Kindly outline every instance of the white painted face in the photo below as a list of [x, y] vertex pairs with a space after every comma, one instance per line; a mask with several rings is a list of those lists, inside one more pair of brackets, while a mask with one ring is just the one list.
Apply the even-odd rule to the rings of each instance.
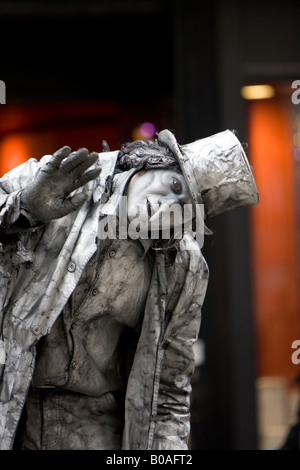
[[155, 170], [141, 171], [132, 176], [128, 184], [127, 191], [127, 200], [128, 218], [130, 222], [137, 217], [149, 227], [152, 223], [160, 223], [163, 217], [165, 229], [168, 222], [170, 227], [174, 225], [174, 219], [176, 224], [176, 212], [170, 216], [170, 211], [174, 206], [181, 211], [184, 204], [192, 204], [192, 199], [189, 192], [187, 184], [182, 174], [173, 169], [157, 169]]

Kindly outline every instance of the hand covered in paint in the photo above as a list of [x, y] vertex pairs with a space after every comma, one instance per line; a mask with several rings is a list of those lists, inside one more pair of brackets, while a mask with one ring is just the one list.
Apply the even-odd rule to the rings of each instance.
[[101, 171], [101, 168], [87, 170], [98, 160], [98, 153], [95, 152], [89, 153], [85, 147], [71, 153], [71, 150], [67, 145], [59, 150], [43, 165], [30, 184], [21, 192], [21, 210], [23, 209], [30, 220], [32, 226], [37, 223], [44, 223], [54, 219], [60, 218], [77, 209], [86, 201], [87, 196], [83, 191], [70, 197], [71, 193], [99, 175]]

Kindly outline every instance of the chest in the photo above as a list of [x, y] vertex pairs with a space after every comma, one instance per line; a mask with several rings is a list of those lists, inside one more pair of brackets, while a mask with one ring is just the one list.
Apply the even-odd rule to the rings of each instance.
[[79, 319], [88, 322], [104, 316], [109, 317], [122, 324], [133, 327], [138, 323], [143, 312], [150, 284], [154, 259], [150, 251], [145, 255], [142, 245], [138, 241], [130, 240], [121, 240], [105, 241], [101, 240], [97, 251], [88, 264], [72, 296], [72, 307], [73, 315]]

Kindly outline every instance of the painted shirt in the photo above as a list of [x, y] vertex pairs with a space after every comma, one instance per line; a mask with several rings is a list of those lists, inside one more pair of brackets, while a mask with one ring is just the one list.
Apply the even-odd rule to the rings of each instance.
[[141, 324], [150, 283], [154, 254], [151, 250], [145, 253], [143, 245], [137, 240], [106, 240], [98, 241], [98, 249], [87, 265], [73, 293], [62, 312], [55, 322], [49, 334], [42, 338], [37, 349], [37, 358], [33, 380], [34, 387], [54, 386], [91, 396], [100, 396], [110, 391], [118, 391], [122, 389], [126, 354], [126, 337], [129, 333], [129, 329], [135, 329]]

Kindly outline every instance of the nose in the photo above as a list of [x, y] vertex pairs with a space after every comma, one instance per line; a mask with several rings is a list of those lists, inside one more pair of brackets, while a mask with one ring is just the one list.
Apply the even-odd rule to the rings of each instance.
[[161, 201], [160, 200], [160, 205], [158, 209], [155, 213], [150, 219], [149, 221], [152, 225], [153, 224], [161, 220], [163, 216], [163, 214], [169, 214], [169, 218], [172, 211], [172, 221], [175, 217], [176, 220], [176, 216], [181, 218], [182, 214], [182, 208], [181, 203], [180, 205], [176, 199], [177, 198], [168, 197]]

